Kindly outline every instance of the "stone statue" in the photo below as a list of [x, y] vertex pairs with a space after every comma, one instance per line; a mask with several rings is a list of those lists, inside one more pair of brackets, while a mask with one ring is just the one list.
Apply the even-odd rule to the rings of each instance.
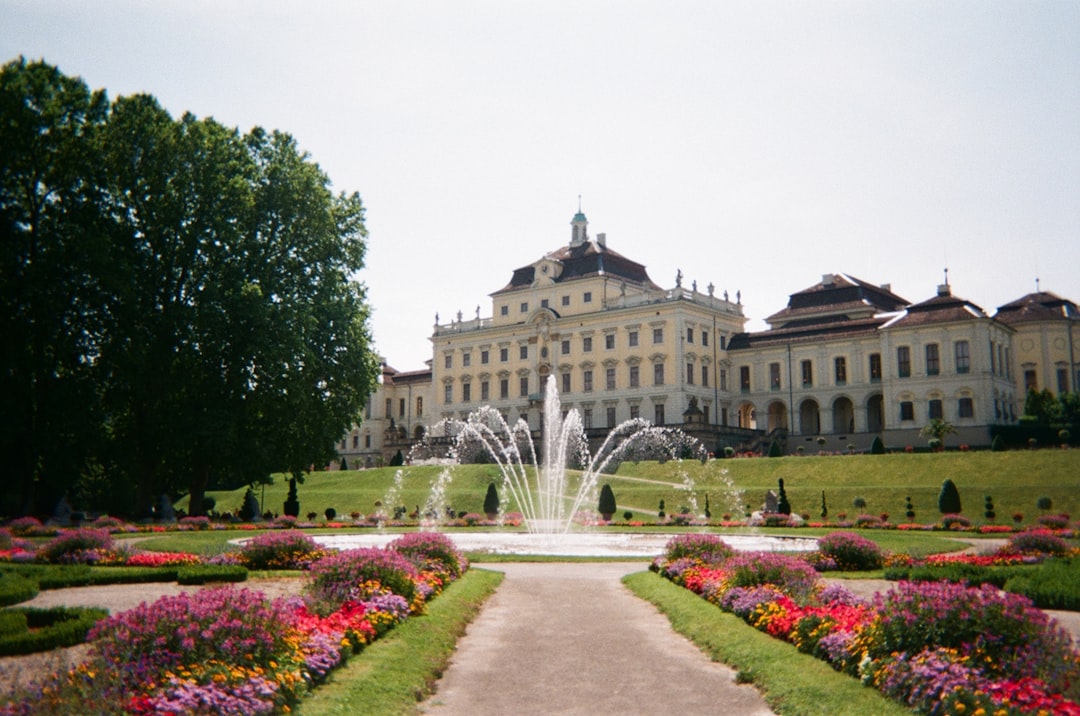
[[683, 274], [681, 269], [677, 269], [676, 280], [676, 287], [682, 287], [682, 282]]
[[776, 514], [778, 510], [778, 498], [776, 493], [770, 489], [766, 494], [763, 512], [767, 514]]

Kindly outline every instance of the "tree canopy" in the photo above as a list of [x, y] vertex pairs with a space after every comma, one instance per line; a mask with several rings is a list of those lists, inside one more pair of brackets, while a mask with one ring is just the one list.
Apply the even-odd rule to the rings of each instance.
[[200, 514], [203, 492], [215, 480], [241, 484], [264, 480], [274, 470], [299, 474], [334, 457], [334, 443], [357, 418], [375, 382], [378, 364], [371, 350], [366, 291], [353, 277], [362, 267], [366, 249], [363, 205], [357, 194], [333, 194], [329, 179], [288, 134], [256, 128], [247, 133], [187, 114], [176, 120], [149, 94], [113, 100], [44, 63], [19, 59], [0, 68], [0, 298], [5, 339], [0, 357], [4, 395], [2, 449], [19, 487], [3, 511], [46, 511], [65, 493], [113, 511], [147, 515], [159, 494], [190, 491], [192, 511]]

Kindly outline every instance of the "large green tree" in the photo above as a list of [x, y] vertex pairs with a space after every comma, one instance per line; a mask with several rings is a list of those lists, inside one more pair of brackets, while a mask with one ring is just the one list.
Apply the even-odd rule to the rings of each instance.
[[101, 205], [102, 197], [96, 137], [107, 116], [107, 100], [102, 92], [91, 92], [81, 80], [65, 77], [54, 66], [19, 59], [0, 67], [0, 342], [0, 449], [9, 486], [0, 505], [2, 512], [48, 512], [63, 493], [75, 487], [72, 478], [87, 471], [100, 437], [101, 415], [92, 371], [104, 323], [101, 277], [108, 269]]
[[[97, 471], [81, 466], [68, 475], [69, 483], [80, 473], [99, 486], [134, 486], [130, 508], [145, 516], [159, 494], [190, 491], [192, 512], [201, 514], [204, 490], [214, 480], [253, 482], [267, 478], [271, 470], [286, 470], [296, 476], [333, 458], [333, 444], [356, 418], [374, 384], [378, 364], [371, 350], [365, 289], [352, 278], [363, 265], [365, 229], [359, 196], [332, 194], [329, 179], [288, 134], [255, 129], [245, 136], [210, 119], [173, 118], [148, 94], [122, 98], [111, 104], [45, 65], [34, 66], [59, 87], [74, 86], [73, 97], [56, 97], [53, 124], [62, 127], [66, 108], [94, 131], [72, 132], [68, 152], [83, 160], [69, 168], [72, 201], [64, 193], [38, 203], [55, 212], [62, 199], [70, 235], [34, 229], [33, 212], [8, 197], [36, 196], [29, 178], [4, 176], [5, 267], [51, 267], [51, 273], [3, 284], [3, 302], [24, 311], [27, 337], [3, 356], [9, 364], [34, 363], [37, 375], [86, 377], [87, 405], [100, 410], [75, 428], [108, 438], [97, 452]], [[9, 257], [8, 234], [42, 243], [57, 256], [50, 263]], [[10, 115], [33, 94], [18, 85], [5, 93], [5, 116]], [[4, 374], [12, 386], [32, 395], [36, 383], [10, 367]], [[27, 447], [22, 462], [39, 466], [50, 451], [40, 441]], [[56, 323], [39, 339], [45, 348], [35, 355], [30, 329], [46, 318]], [[18, 291], [30, 282], [43, 296], [29, 304]], [[51, 366], [42, 358], [58, 351], [71, 365]], [[4, 67], [5, 78], [28, 71], [25, 63]], [[44, 439], [56, 439], [57, 428], [51, 424], [37, 428]], [[5, 411], [5, 421], [18, 425], [24, 409]], [[70, 312], [42, 313], [55, 305], [74, 307]], [[61, 264], [78, 268], [74, 276], [64, 275]], [[30, 483], [42, 472], [25, 469]], [[69, 243], [79, 249], [73, 263]]]

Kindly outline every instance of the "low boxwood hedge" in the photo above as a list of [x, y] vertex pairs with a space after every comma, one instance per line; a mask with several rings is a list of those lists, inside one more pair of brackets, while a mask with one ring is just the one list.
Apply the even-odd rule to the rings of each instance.
[[1004, 585], [1005, 591], [1029, 597], [1037, 607], [1045, 609], [1056, 609], [1074, 611], [1080, 611], [1080, 558], [1052, 559], [1045, 562], [1037, 569], [1014, 574]]
[[27, 601], [31, 599], [39, 593], [39, 587], [36, 581], [14, 573], [0, 573], [0, 606], [7, 606]]
[[177, 568], [177, 582], [182, 585], [198, 585], [215, 582], [244, 582], [248, 576], [248, 570], [242, 565], [191, 565]]
[[13, 607], [2, 612], [3, 625], [0, 629], [0, 656], [19, 655], [51, 650], [55, 648], [72, 646], [83, 643], [89, 630], [99, 621], [107, 617], [108, 613], [105, 609], [82, 607], [57, 607], [45, 609], [26, 607]]

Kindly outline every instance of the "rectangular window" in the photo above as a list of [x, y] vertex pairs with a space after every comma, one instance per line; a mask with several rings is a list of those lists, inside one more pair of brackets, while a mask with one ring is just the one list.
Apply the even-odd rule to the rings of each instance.
[[906, 346], [897, 347], [897, 373], [900, 378], [911, 377], [911, 370], [910, 347]]
[[612, 406], [606, 407], [606, 421], [607, 427], [611, 428], [615, 427], [616, 423], [616, 408]]
[[701, 382], [703, 386], [707, 387], [709, 384], [709, 370], [708, 366], [703, 365], [701, 368]]
[[611, 391], [616, 390], [616, 369], [613, 367], [609, 367], [605, 369], [606, 390]]
[[630, 407], [630, 416], [631, 420], [635, 420], [640, 418], [640, 406], [636, 404], [632, 404]]
[[483, 401], [486, 401], [490, 399], [489, 381], [485, 381], [481, 381], [481, 395], [480, 399]]
[[959, 399], [958, 406], [958, 416], [961, 418], [974, 418], [973, 398], [965, 397]]
[[592, 352], [592, 336], [584, 336], [583, 339], [583, 352]]
[[1068, 371], [1064, 368], [1058, 368], [1056, 372], [1057, 380], [1057, 391], [1059, 395], [1069, 392], [1068, 389]]
[[703, 346], [709, 346], [709, 335], [707, 331], [702, 331], [701, 337], [701, 341]]
[[527, 376], [522, 376], [519, 381], [519, 393], [520, 397], [527, 397], [529, 393], [529, 381]]
[[1029, 369], [1024, 371], [1024, 385], [1025, 393], [1035, 390], [1036, 391], [1038, 390], [1037, 375], [1036, 370]]
[[584, 429], [591, 429], [593, 420], [593, 410], [590, 408], [585, 408], [582, 412], [582, 423]]
[[386, 397], [384, 408], [384, 414], [385, 418], [392, 418], [392, 399]]
[[462, 363], [463, 367], [469, 367], [471, 364], [471, 353], [464, 353], [462, 359]]
[[509, 389], [508, 387], [509, 383], [508, 379], [500, 379], [500, 398], [506, 400], [509, 396]]
[[371, 448], [371, 435], [365, 435], [365, 448]]
[[423, 397], [416, 397], [416, 417], [423, 417]]
[[528, 359], [528, 345], [521, 345], [519, 348], [519, 359], [524, 360]]
[[990, 352], [991, 372], [994, 376], [997, 374], [997, 362], [995, 356], [995, 345], [991, 340], [990, 345]]
[[583, 302], [586, 303], [590, 303], [592, 300], [592, 293], [587, 291], [588, 292], [584, 292], [583, 298]]
[[399, 417], [404, 417], [406, 410], [406, 398], [399, 398]]
[[520, 312], [523, 313], [527, 313], [528, 311], [528, 303], [526, 302], [521, 302], [520, 305]]
[[928, 417], [931, 419], [943, 419], [943, 402], [939, 399], [931, 399], [928, 404]]
[[629, 347], [634, 347], [638, 346], [638, 331], [630, 331], [628, 335], [628, 341]]
[[720, 337], [720, 348], [722, 349], [726, 349], [726, 336], [722, 335]]
[[593, 389], [593, 374], [592, 370], [583, 370], [583, 392], [591, 392]]
[[846, 357], [836, 357], [834, 360], [834, 364], [835, 380], [837, 385], [845, 385], [847, 380], [846, 367]]
[[571, 348], [571, 340], [561, 340], [561, 352], [564, 356], [570, 354]]
[[654, 385], [659, 386], [664, 384], [664, 363], [654, 363]]
[[664, 339], [663, 334], [663, 328], [653, 328], [653, 344], [659, 344], [663, 343]]
[[508, 305], [502, 305], [500, 308], [500, 315], [503, 316], [508, 316]]
[[639, 366], [635, 365], [629, 366], [629, 384], [631, 388], [636, 388], [640, 386], [640, 375]]
[[482, 350], [480, 354], [481, 360], [481, 364], [485, 365], [489, 363], [489, 350]]
[[803, 387], [808, 387], [813, 385], [813, 377], [812, 360], [801, 360], [801, 378]]
[[722, 392], [727, 390], [727, 369], [721, 369], [719, 374], [720, 382], [719, 388]]
[[687, 329], [687, 343], [694, 344], [694, 332], [693, 328], [689, 327]]
[[549, 300], [547, 299], [541, 299], [541, 307], [544, 308], [548, 308], [549, 306]]
[[508, 362], [508, 348], [500, 348], [500, 362]]
[[562, 374], [562, 392], [567, 393], [571, 392], [571, 373], [567, 372]]
[[446, 354], [444, 357], [444, 369], [451, 369], [453, 365], [452, 354]]
[[955, 352], [956, 373], [970, 373], [970, 345], [968, 341], [957, 341], [954, 346]]
[[750, 366], [740, 366], [740, 390], [745, 393], [750, 391], [751, 387], [750, 372]]
[[608, 334], [604, 336], [605, 344], [605, 350], [613, 350], [615, 347], [615, 334]]
[[444, 404], [452, 404], [452, 395], [453, 391], [452, 387], [452, 383], [448, 383], [444, 385]]
[[657, 404], [654, 408], [654, 424], [662, 427], [665, 423], [664, 404]]
[[934, 343], [925, 345], [926, 363], [926, 369], [927, 375], [938, 375], [940, 372], [940, 360], [938, 344]]
[[353, 439], [353, 448], [355, 449], [359, 447], [359, 436], [354, 434]]
[[694, 376], [693, 369], [694, 367], [692, 363], [686, 363], [686, 371], [687, 383], [692, 386], [694, 382]]
[[569, 295], [565, 295], [561, 297], [561, 305], [565, 307], [570, 305], [570, 297]]
[[914, 421], [914, 405], [912, 401], [902, 401], [900, 404], [900, 421]]
[[463, 394], [462, 398], [463, 402], [471, 402], [471, 383], [463, 383]]
[[773, 390], [779, 390], [781, 387], [781, 367], [779, 363], [769, 363], [770, 388]]

